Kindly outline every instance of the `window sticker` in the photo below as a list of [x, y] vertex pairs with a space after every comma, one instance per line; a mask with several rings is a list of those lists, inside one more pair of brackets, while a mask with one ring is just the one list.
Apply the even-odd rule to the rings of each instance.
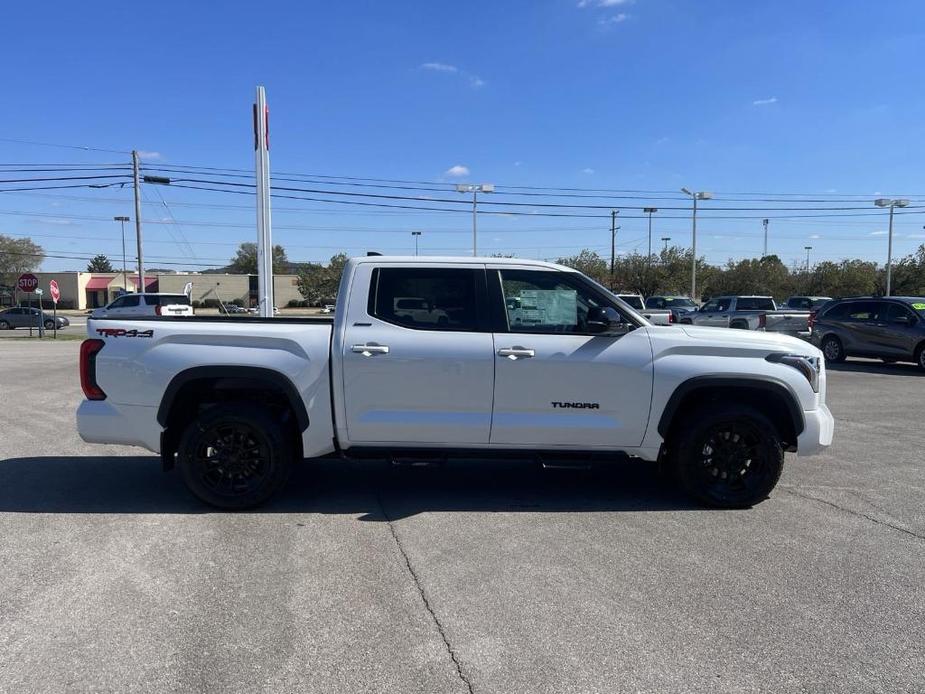
[[525, 290], [520, 291], [519, 296], [509, 303], [509, 315], [512, 325], [556, 325], [577, 326], [578, 321], [577, 304], [577, 292], [573, 290]]

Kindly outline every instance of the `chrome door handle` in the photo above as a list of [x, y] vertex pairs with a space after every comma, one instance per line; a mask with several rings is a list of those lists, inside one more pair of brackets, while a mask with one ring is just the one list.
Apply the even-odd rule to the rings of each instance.
[[374, 344], [358, 344], [351, 347], [351, 351], [355, 353], [359, 353], [367, 357], [373, 356], [375, 354], [388, 354], [390, 350], [389, 346]]
[[516, 360], [522, 358], [530, 358], [535, 356], [535, 350], [518, 346], [507, 348], [502, 348], [498, 350], [498, 356], [505, 357], [512, 360]]

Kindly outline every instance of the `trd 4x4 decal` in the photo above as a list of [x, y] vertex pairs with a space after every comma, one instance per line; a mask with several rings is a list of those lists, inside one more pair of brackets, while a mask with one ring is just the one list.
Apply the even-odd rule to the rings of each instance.
[[153, 338], [153, 329], [141, 331], [134, 329], [130, 330], [110, 328], [98, 328], [97, 332], [100, 336], [107, 337], [128, 337]]

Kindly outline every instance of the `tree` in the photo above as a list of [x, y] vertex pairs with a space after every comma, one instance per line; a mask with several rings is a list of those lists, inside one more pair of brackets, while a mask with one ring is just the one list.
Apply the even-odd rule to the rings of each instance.
[[596, 252], [587, 249], [583, 249], [575, 256], [560, 258], [556, 261], [558, 264], [573, 268], [602, 284], [606, 285], [609, 284], [609, 271], [607, 262]]
[[87, 272], [110, 273], [114, 271], [110, 261], [106, 255], [102, 254], [98, 254], [88, 263]]
[[37, 270], [41, 265], [44, 259], [44, 250], [30, 239], [26, 238], [18, 239], [0, 234], [0, 284], [13, 285], [20, 274]]
[[[257, 251], [257, 244], [252, 242], [241, 243], [229, 265], [229, 269], [232, 273], [249, 274], [258, 274]], [[280, 245], [273, 245], [273, 273], [282, 273], [289, 270], [289, 263], [285, 249]]]
[[327, 266], [315, 263], [310, 263], [300, 268], [297, 284], [299, 290], [303, 297], [310, 303], [316, 303], [325, 299], [336, 299], [341, 278], [348, 258], [346, 254], [342, 253], [331, 257]]

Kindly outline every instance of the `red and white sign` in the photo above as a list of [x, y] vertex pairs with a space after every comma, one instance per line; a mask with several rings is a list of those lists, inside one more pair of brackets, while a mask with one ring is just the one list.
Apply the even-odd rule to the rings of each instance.
[[55, 304], [57, 304], [60, 298], [60, 291], [56, 280], [51, 280], [49, 285], [50, 293], [52, 299]]
[[29, 272], [21, 275], [18, 279], [17, 286], [19, 290], [27, 293], [31, 293], [38, 287], [39, 281], [37, 277]]

